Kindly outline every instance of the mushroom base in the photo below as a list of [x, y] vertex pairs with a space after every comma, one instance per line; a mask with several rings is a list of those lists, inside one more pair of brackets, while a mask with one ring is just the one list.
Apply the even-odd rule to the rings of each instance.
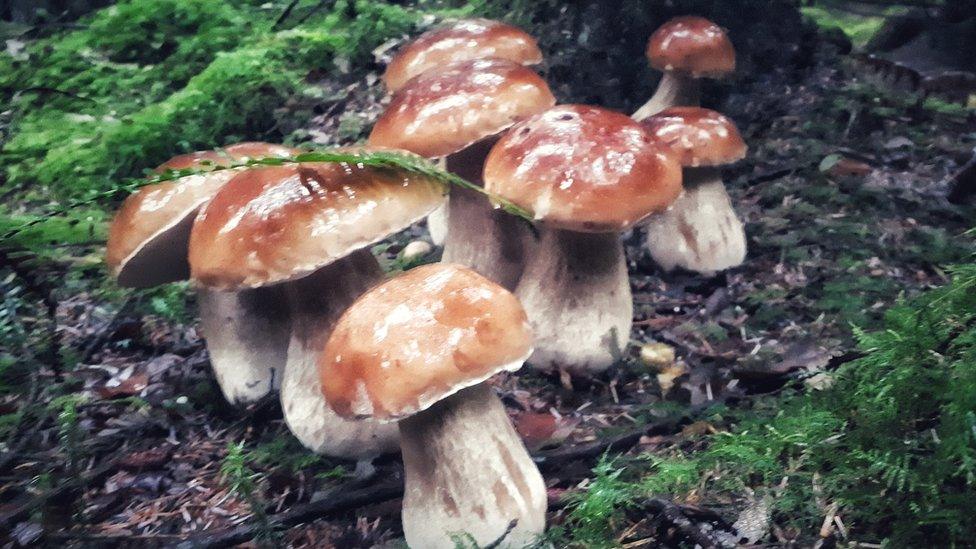
[[291, 432], [309, 449], [319, 454], [350, 459], [366, 459], [396, 451], [398, 444], [397, 425], [383, 424], [369, 420], [348, 420], [340, 417], [329, 407], [323, 396], [317, 362], [334, 325], [344, 310], [360, 295], [383, 278], [383, 273], [375, 258], [367, 250], [360, 250], [301, 279], [285, 283], [285, 291], [293, 322], [286, 364], [281, 387], [281, 401], [284, 418]]
[[590, 374], [605, 370], [617, 361], [629, 340], [632, 321], [633, 307], [623, 247], [617, 233], [579, 233], [558, 229], [542, 228], [537, 249], [527, 262], [526, 269], [515, 292], [525, 308], [535, 336], [535, 351], [528, 361], [532, 366], [544, 370], [563, 369], [575, 374]]
[[232, 404], [243, 405], [252, 403], [278, 390], [285, 367], [290, 329], [290, 321], [282, 290], [278, 286], [239, 291], [219, 291], [203, 288], [197, 289], [202, 330], [216, 379], [226, 399]]
[[685, 168], [684, 173], [684, 183], [685, 191], [668, 210], [651, 218], [647, 224], [647, 247], [654, 261], [667, 272], [678, 267], [705, 274], [710, 274], [743, 264], [746, 254], [746, 240], [742, 222], [736, 215], [717, 168]]
[[668, 108], [676, 106], [696, 106], [700, 104], [700, 85], [698, 80], [689, 75], [672, 72], [664, 72], [654, 95], [631, 116], [635, 120], [640, 121], [650, 117]]
[[457, 547], [455, 539], [466, 540], [469, 534], [479, 548], [486, 546], [520, 548], [532, 545], [544, 533], [547, 504], [546, 488], [542, 476], [513, 427], [502, 404], [487, 384], [482, 383], [462, 390], [427, 409], [400, 422], [405, 481], [402, 516], [407, 546], [428, 549]]

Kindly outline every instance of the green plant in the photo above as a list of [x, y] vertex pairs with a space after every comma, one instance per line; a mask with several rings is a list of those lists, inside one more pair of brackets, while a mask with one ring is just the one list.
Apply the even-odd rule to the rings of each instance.
[[257, 533], [255, 537], [259, 544], [275, 546], [280, 545], [280, 535], [271, 522], [265, 509], [266, 505], [259, 493], [258, 486], [262, 479], [262, 475], [252, 470], [249, 465], [255, 458], [245, 450], [245, 445], [243, 441], [239, 443], [229, 443], [227, 453], [221, 466], [221, 473], [225, 482], [233, 493], [247, 502], [251, 510], [253, 518], [257, 525]]

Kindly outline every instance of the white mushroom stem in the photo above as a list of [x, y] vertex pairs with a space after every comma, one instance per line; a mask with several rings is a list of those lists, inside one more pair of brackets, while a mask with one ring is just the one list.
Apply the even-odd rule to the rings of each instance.
[[446, 202], [440, 206], [428, 215], [427, 220], [427, 226], [431, 241], [435, 245], [440, 246], [444, 244], [448, 231], [449, 204]]
[[281, 388], [281, 401], [285, 421], [294, 435], [308, 448], [317, 453], [343, 458], [362, 460], [397, 450], [398, 438], [396, 426], [368, 420], [346, 420], [337, 415], [327, 404], [322, 394], [317, 360], [338, 317], [360, 295], [383, 278], [383, 273], [378, 263], [368, 250], [360, 250], [305, 277], [284, 284], [288, 304], [292, 317], [292, 329], [287, 361]]
[[633, 310], [624, 249], [617, 233], [582, 233], [542, 227], [540, 241], [527, 262], [525, 271], [515, 292], [525, 307], [535, 338], [535, 350], [528, 362], [535, 367], [544, 370], [565, 370], [572, 373], [586, 375], [604, 370], [617, 361], [629, 341]]
[[198, 301], [202, 328], [215, 376], [225, 397], [230, 403], [242, 405], [254, 402], [278, 390], [285, 367], [290, 329], [290, 322], [283, 292], [280, 288], [270, 287], [238, 291], [218, 291], [205, 288], [198, 289]]
[[698, 79], [688, 74], [665, 71], [653, 96], [631, 116], [634, 120], [641, 121], [668, 108], [675, 106], [697, 106], [700, 102], [700, 85]]
[[479, 548], [498, 542], [494, 547], [517, 548], [532, 546], [544, 531], [547, 500], [544, 481], [509, 419], [502, 404], [485, 382], [462, 390], [427, 409], [400, 421], [405, 481], [402, 517], [407, 546], [428, 549], [454, 549], [460, 539], [466, 547], [472, 539]]
[[718, 168], [685, 168], [684, 173], [684, 192], [668, 210], [651, 218], [647, 224], [647, 246], [654, 261], [667, 272], [678, 267], [705, 274], [710, 274], [743, 264], [746, 254], [746, 241], [743, 225], [733, 209]]
[[[455, 186], [450, 191], [447, 235], [445, 240], [442, 261], [468, 266], [489, 279], [510, 290], [516, 286], [523, 271], [526, 249], [534, 240], [528, 226], [524, 221], [493, 207], [485, 196], [474, 191]], [[460, 152], [448, 157], [446, 165], [448, 170], [480, 186], [485, 158], [495, 140], [491, 138], [475, 144]]]

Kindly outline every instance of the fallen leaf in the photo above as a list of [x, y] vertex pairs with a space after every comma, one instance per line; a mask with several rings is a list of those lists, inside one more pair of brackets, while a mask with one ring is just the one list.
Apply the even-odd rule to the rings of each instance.
[[132, 376], [115, 386], [111, 387], [107, 386], [99, 388], [97, 391], [100, 397], [107, 400], [122, 397], [133, 396], [137, 395], [148, 386], [148, 376], [143, 373]]

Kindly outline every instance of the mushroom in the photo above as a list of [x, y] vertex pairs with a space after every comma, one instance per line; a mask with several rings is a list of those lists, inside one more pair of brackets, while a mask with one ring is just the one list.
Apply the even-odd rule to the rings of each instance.
[[666, 211], [651, 217], [647, 224], [647, 247], [654, 261], [668, 272], [676, 267], [709, 274], [739, 265], [745, 260], [746, 242], [743, 226], [733, 209], [722, 180], [720, 166], [731, 164], [744, 158], [747, 148], [734, 123], [728, 118], [714, 111], [697, 107], [672, 107], [641, 122], [645, 129], [674, 152], [683, 166], [683, 184], [686, 192]]
[[[402, 148], [430, 158], [445, 157], [448, 170], [480, 186], [484, 157], [499, 135], [519, 120], [542, 111], [554, 104], [555, 99], [544, 81], [533, 71], [517, 63], [501, 59], [478, 59], [453, 63], [438, 71], [430, 71], [412, 79], [395, 93], [389, 106], [373, 128], [369, 141], [371, 145]], [[444, 247], [443, 260], [468, 266], [510, 290], [514, 287], [522, 271], [525, 242], [532, 237], [525, 223], [503, 211], [495, 210], [484, 196], [472, 190], [455, 187], [450, 190], [449, 229]]]
[[[401, 49], [388, 65], [383, 77], [384, 82], [389, 92], [393, 93], [415, 76], [433, 70], [438, 70], [453, 62], [493, 57], [509, 60], [527, 66], [536, 65], [542, 62], [542, 54], [534, 38], [518, 28], [501, 22], [485, 19], [465, 19], [451, 22], [444, 26], [427, 31]], [[427, 217], [428, 228], [432, 241], [437, 245], [443, 245], [448, 231], [448, 204], [446, 203]]]
[[672, 106], [698, 106], [700, 102], [700, 78], [720, 78], [733, 72], [735, 68], [735, 51], [724, 30], [713, 22], [698, 16], [684, 16], [671, 19], [654, 32], [648, 42], [646, 53], [652, 67], [664, 73], [653, 97], [632, 115], [635, 120], [642, 120]]
[[284, 417], [291, 431], [308, 449], [331, 456], [363, 460], [394, 450], [398, 440], [395, 426], [363, 421], [346, 421], [333, 414], [322, 398], [316, 360], [338, 316], [357, 297], [384, 276], [369, 246], [423, 218], [445, 199], [442, 182], [394, 170], [339, 163], [303, 163], [249, 170], [235, 177], [201, 210], [191, 233], [189, 257], [193, 281], [209, 288], [234, 291], [276, 285], [283, 291], [292, 323], [280, 395]]
[[629, 341], [633, 307], [623, 247], [619, 235], [652, 213], [663, 211], [681, 192], [680, 164], [636, 122], [622, 114], [591, 106], [569, 105], [556, 107], [516, 125], [493, 147], [484, 165], [485, 189], [531, 211], [540, 225], [540, 242], [527, 261], [525, 271], [515, 291], [525, 307], [536, 338], [536, 349], [528, 362], [543, 370], [558, 369], [577, 374], [593, 373], [609, 368]]
[[[121, 286], [144, 288], [185, 279], [189, 276], [188, 253], [189, 234], [198, 210], [239, 170], [225, 169], [188, 176], [143, 187], [126, 199], [110, 226], [106, 262]], [[274, 289], [249, 291], [233, 294], [215, 293], [200, 288], [198, 295], [202, 327], [216, 379], [226, 399], [235, 404], [251, 403], [277, 390], [285, 359], [289, 331], [288, 320], [280, 295]], [[295, 155], [298, 150], [266, 143], [240, 143], [215, 151], [204, 151], [175, 157], [157, 168], [157, 173], [173, 170], [231, 165], [252, 158]]]
[[441, 263], [416, 268], [367, 292], [341, 316], [319, 360], [323, 392], [331, 407], [343, 417], [399, 422], [405, 480], [402, 519], [407, 546], [428, 549], [456, 547], [455, 537], [469, 535], [476, 546], [527, 547], [544, 532], [547, 502], [545, 482], [511, 423], [502, 404], [486, 380], [498, 372], [518, 370], [531, 351], [531, 334], [524, 311], [514, 295], [466, 267]]

